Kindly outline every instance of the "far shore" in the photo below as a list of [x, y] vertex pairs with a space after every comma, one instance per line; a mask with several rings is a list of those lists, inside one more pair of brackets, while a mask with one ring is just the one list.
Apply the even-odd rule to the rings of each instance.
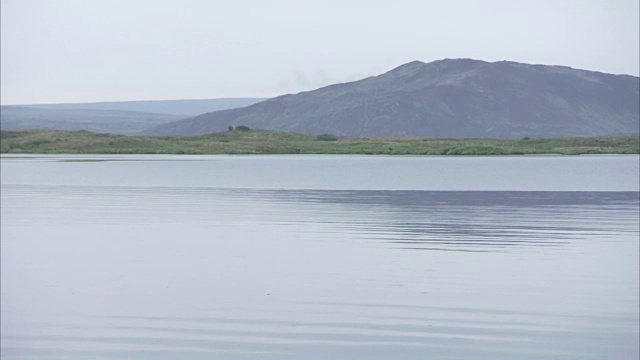
[[351, 137], [339, 137], [331, 134], [309, 135], [262, 130], [243, 129], [190, 137], [169, 137], [129, 136], [109, 134], [100, 134], [83, 131], [31, 130], [19, 131], [0, 130], [0, 153], [5, 154], [356, 154], [387, 155], [523, 155], [546, 154], [577, 155], [582, 154], [640, 154], [640, 137], [589, 137], [523, 138], [514, 140], [461, 138], [376, 137], [361, 138]]

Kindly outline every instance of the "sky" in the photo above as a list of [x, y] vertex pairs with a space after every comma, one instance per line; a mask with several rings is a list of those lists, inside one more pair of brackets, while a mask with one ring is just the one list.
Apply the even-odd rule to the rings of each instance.
[[0, 0], [1, 27], [0, 76], [0, 101], [3, 105], [16, 104], [249, 97], [268, 97], [310, 90], [334, 83], [351, 81], [383, 73], [412, 60], [428, 62], [445, 58], [470, 58], [488, 61], [506, 60], [536, 64], [560, 65], [609, 73], [639, 75], [639, 0], [368, 0], [325, 0], [321, 1], [279, 0], [266, 1], [252, 0]]

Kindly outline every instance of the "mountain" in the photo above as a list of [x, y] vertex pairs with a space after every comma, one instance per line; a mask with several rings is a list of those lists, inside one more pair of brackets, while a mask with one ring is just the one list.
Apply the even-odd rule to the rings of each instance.
[[38, 109], [73, 110], [79, 109], [88, 110], [111, 110], [143, 112], [163, 114], [182, 115], [182, 118], [197, 115], [208, 112], [248, 106], [261, 101], [265, 100], [265, 98], [220, 98], [218, 99], [201, 99], [179, 100], [161, 100], [139, 101], [106, 102], [84, 103], [46, 104], [33, 104], [24, 106]]
[[134, 135], [150, 127], [180, 119], [185, 117], [178, 115], [160, 114], [128, 111], [106, 110], [90, 110], [72, 109], [68, 110], [58, 109], [45, 109], [17, 106], [0, 106], [0, 129], [7, 130], [45, 129], [54, 130], [85, 130], [98, 133], [108, 133], [128, 135]]
[[328, 133], [347, 136], [402, 136], [499, 138], [638, 135], [640, 131], [639, 100], [640, 81], [638, 77], [623, 75], [613, 75], [558, 66], [532, 65], [505, 61], [493, 63], [469, 59], [446, 59], [428, 63], [415, 61], [396, 68], [384, 74], [349, 83], [337, 84], [311, 91], [277, 97], [242, 108], [213, 112], [157, 126], [143, 132], [148, 135], [197, 135], [226, 130], [228, 126], [246, 125], [252, 128], [304, 133]]

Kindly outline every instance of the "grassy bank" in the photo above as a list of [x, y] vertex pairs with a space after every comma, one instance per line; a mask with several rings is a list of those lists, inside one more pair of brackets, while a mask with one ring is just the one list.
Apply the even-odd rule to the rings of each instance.
[[530, 139], [512, 140], [424, 138], [358, 138], [336, 137], [332, 135], [307, 135], [259, 130], [237, 130], [194, 137], [151, 137], [98, 134], [84, 131], [70, 132], [64, 131], [35, 130], [31, 131], [0, 131], [0, 153], [30, 153], [39, 154], [56, 153], [79, 154], [380, 154], [403, 155], [506, 155], [529, 154], [640, 154], [640, 137], [571, 138]]

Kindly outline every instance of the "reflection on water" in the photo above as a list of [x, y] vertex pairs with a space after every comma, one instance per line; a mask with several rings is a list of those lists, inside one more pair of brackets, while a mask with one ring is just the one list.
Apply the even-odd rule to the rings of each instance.
[[[6, 181], [2, 183], [2, 359], [106, 358], [181, 359], [422, 359], [426, 358], [541, 359], [631, 359], [639, 357], [638, 272], [639, 193], [635, 191], [469, 191], [290, 189], [238, 188], [172, 185], [91, 184], [86, 178], [80, 184]], [[76, 167], [79, 178], [91, 176]], [[197, 173], [198, 161], [190, 164]]]
[[[74, 224], [151, 224], [167, 222], [190, 224], [229, 224], [244, 225], [264, 221], [272, 222], [285, 228], [298, 224], [323, 224], [323, 232], [347, 234], [353, 237], [396, 245], [409, 249], [476, 251], [501, 251], [509, 247], [542, 246], [556, 246], [596, 236], [600, 239], [637, 231], [635, 221], [639, 198], [637, 192], [516, 192], [500, 191], [372, 191], [290, 190], [276, 190], [145, 187], [6, 185], [5, 201], [14, 201], [16, 205], [4, 218], [12, 224], [33, 225], [30, 215], [35, 211], [39, 212], [39, 222], [51, 225]], [[78, 212], [70, 217], [67, 211], [71, 208]], [[48, 201], [55, 197], [58, 201]]]

